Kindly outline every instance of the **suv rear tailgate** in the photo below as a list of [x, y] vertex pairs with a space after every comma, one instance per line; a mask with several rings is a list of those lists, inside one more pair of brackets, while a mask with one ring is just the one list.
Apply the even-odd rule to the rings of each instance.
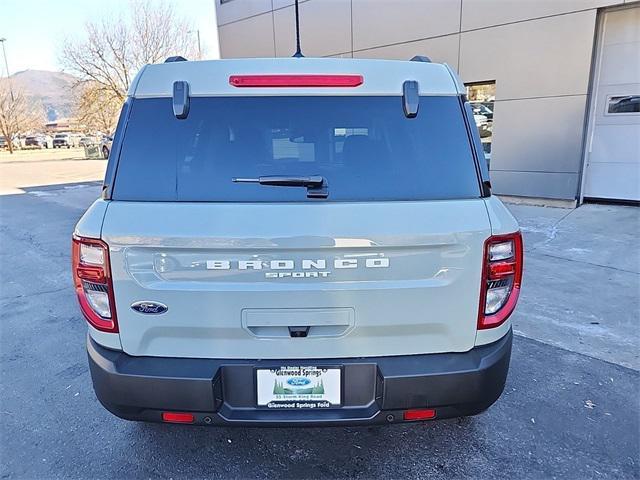
[[[490, 235], [490, 225], [483, 199], [416, 202], [264, 203], [110, 202], [104, 221], [102, 236], [109, 246], [120, 335], [124, 351], [130, 355], [211, 358], [329, 358], [398, 355], [466, 351], [474, 347], [484, 239]], [[161, 315], [141, 314], [130, 307], [141, 300], [165, 304], [169, 309]], [[289, 327], [309, 327], [305, 338], [292, 338]]]

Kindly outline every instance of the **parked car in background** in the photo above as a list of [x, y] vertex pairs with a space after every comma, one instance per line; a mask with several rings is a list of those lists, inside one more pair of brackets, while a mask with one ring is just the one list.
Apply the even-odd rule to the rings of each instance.
[[490, 139], [488, 141], [483, 139], [482, 144], [485, 158], [487, 165], [487, 167], [490, 171], [491, 155], [492, 143]]
[[[0, 136], [0, 149], [8, 149], [8, 143], [6, 137], [2, 136]], [[13, 142], [12, 140], [13, 150], [21, 148], [21, 144], [18, 138], [19, 137], [14, 137]]]
[[79, 143], [80, 146], [83, 147], [91, 145], [98, 143], [97, 139], [95, 137], [89, 136], [85, 136], [80, 138]]
[[42, 148], [49, 148], [50, 139], [51, 138], [43, 134], [39, 134], [35, 135], [30, 135], [25, 138], [25, 147], [33, 147], [41, 149]]
[[79, 134], [67, 133], [59, 133], [54, 136], [53, 142], [53, 148], [61, 148], [65, 147], [67, 148], [76, 147], [80, 146], [80, 139], [82, 138]]
[[486, 117], [488, 121], [493, 121], [493, 110], [491, 102], [470, 102], [472, 109], [474, 115], [482, 115]]
[[102, 155], [104, 159], [107, 159], [111, 150], [113, 139], [111, 136], [106, 136], [106, 135], [102, 137], [101, 144], [101, 149]]
[[65, 133], [59, 133], [54, 136], [53, 143], [53, 148], [64, 148], [62, 147], [70, 148], [71, 146], [71, 142], [70, 135]]
[[474, 114], [474, 119], [479, 131], [481, 138], [487, 137], [492, 135], [492, 122], [489, 121], [485, 115]]

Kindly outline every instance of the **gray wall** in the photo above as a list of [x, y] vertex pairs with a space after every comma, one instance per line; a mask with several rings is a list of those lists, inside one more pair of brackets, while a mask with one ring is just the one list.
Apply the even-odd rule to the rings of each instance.
[[[496, 81], [491, 174], [495, 192], [500, 194], [568, 199], [576, 199], [582, 162], [582, 143], [597, 12], [596, 8], [623, 3], [623, 0], [307, 0], [299, 3], [303, 53], [308, 56], [408, 59], [417, 54], [427, 55], [435, 61], [448, 63], [458, 69], [464, 82]], [[216, 0], [222, 58], [276, 56], [289, 56], [295, 51], [293, 0], [231, 0], [222, 4]]]

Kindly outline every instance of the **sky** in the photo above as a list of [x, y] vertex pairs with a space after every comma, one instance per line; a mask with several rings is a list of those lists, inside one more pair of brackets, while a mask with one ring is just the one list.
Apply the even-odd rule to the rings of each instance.
[[[58, 60], [58, 51], [66, 37], [77, 37], [81, 38], [85, 21], [98, 20], [103, 17], [126, 12], [132, 0], [0, 0], [2, 4], [0, 11], [0, 38], [6, 38], [5, 45], [7, 59], [10, 74], [29, 69], [60, 71], [62, 68]], [[219, 53], [214, 0], [163, 0], [171, 5], [176, 13], [192, 23], [194, 31], [199, 30], [204, 59], [219, 58]], [[0, 76], [7, 76], [4, 59], [0, 50]]]

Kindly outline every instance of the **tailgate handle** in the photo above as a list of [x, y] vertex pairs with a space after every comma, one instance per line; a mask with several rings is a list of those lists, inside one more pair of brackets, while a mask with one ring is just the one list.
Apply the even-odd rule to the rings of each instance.
[[347, 333], [354, 327], [355, 319], [355, 310], [351, 307], [328, 307], [325, 308], [243, 309], [242, 314], [242, 325], [244, 329], [254, 336], [262, 338], [295, 338], [334, 337], [341, 336]]
[[300, 326], [296, 327], [291, 326], [287, 328], [289, 331], [290, 337], [295, 338], [303, 338], [307, 337], [310, 327], [308, 326], [304, 327]]

